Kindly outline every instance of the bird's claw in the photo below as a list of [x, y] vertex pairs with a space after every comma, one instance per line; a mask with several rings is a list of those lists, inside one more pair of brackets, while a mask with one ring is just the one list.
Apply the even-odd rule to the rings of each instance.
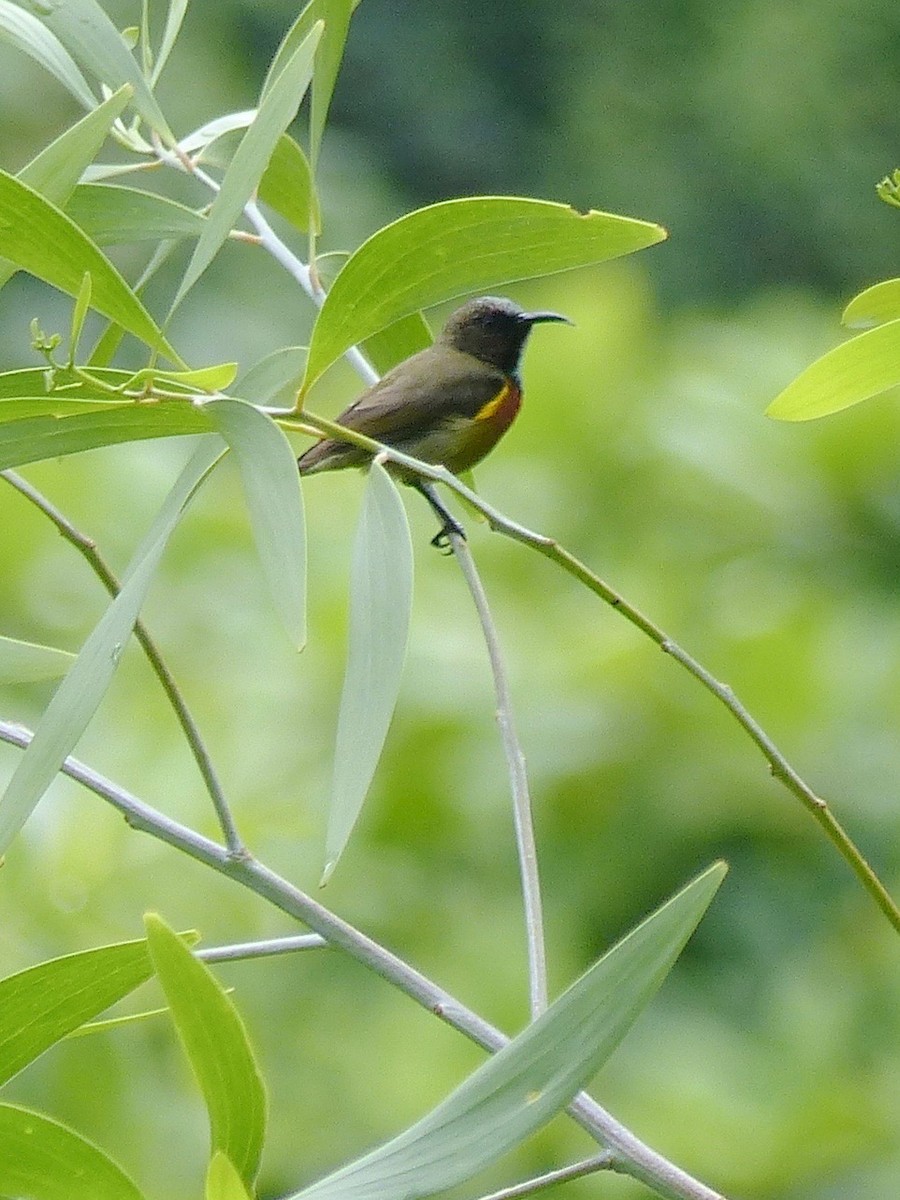
[[448, 519], [437, 533], [431, 540], [430, 544], [446, 555], [452, 553], [451, 534], [456, 535], [465, 541], [466, 535], [464, 528], [454, 520]]

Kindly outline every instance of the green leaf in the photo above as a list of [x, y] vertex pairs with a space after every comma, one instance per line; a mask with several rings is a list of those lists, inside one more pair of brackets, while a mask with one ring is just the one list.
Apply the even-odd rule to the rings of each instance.
[[311, 80], [316, 47], [321, 33], [321, 26], [315, 26], [290, 59], [259, 107], [256, 117], [247, 130], [224, 176], [221, 188], [209, 211], [207, 221], [172, 304], [173, 311], [209, 265], [230, 232], [256, 188], [281, 135], [294, 117]]
[[137, 189], [114, 185], [96, 184], [83, 184], [75, 188], [65, 207], [67, 215], [98, 245], [104, 245], [201, 236], [207, 219], [186, 206], [156, 194]]
[[268, 416], [241, 400], [219, 399], [205, 404], [205, 410], [237, 458], [257, 549], [275, 606], [292, 642], [301, 649], [306, 641], [306, 541], [304, 512], [296, 456], [283, 432]]
[[800, 421], [828, 415], [870, 398], [900, 383], [900, 321], [892, 321], [853, 338], [838, 346], [811, 364], [776, 397], [766, 411], [768, 416], [781, 420]]
[[27, 683], [55, 678], [65, 674], [74, 661], [74, 655], [60, 649], [10, 638], [0, 637], [0, 683]]
[[64, 1037], [114, 1004], [150, 977], [152, 969], [144, 939], [91, 949], [49, 960], [0, 980], [0, 1083], [5, 1083]]
[[312, 93], [310, 133], [311, 159], [315, 163], [331, 97], [344, 49], [350, 16], [361, 0], [310, 0], [284, 38], [269, 68], [261, 93], [262, 98], [273, 87], [285, 64], [316, 22], [324, 22], [324, 33], [317, 57]]
[[225, 114], [205, 124], [184, 137], [178, 144], [183, 153], [190, 155], [209, 146], [222, 137], [234, 131], [247, 128], [256, 117], [258, 109], [250, 109]]
[[566, 205], [516, 197], [480, 197], [444, 202], [415, 211], [378, 231], [353, 254], [339, 273], [321, 309], [313, 331], [304, 390], [308, 388], [342, 353], [403, 317], [461, 295], [511, 282], [600, 262], [643, 248], [664, 239], [667, 233], [660, 226], [602, 212], [581, 213]]
[[86, 109], [91, 110], [96, 106], [97, 101], [73, 59], [57, 37], [34, 16], [19, 5], [0, 0], [0, 40], [7, 41], [26, 53], [57, 78]]
[[243, 398], [257, 405], [282, 405], [287, 408], [292, 408], [304, 372], [307, 350], [305, 346], [289, 346], [272, 352], [249, 368], [238, 380], [234, 390]]
[[[66, 131], [42, 151], [18, 173], [17, 178], [55, 204], [63, 206], [75, 187], [83, 171], [98, 151], [106, 137], [113, 121], [126, 106], [132, 94], [132, 89], [124, 87]], [[4, 285], [17, 269], [14, 264], [0, 261], [0, 288]]]
[[178, 365], [184, 365], [129, 286], [109, 260], [64, 213], [35, 191], [7, 173], [0, 171], [0, 254], [16, 265], [73, 297], [78, 295], [85, 273], [90, 273], [92, 280], [92, 306], [149, 345], [159, 350]]
[[212, 1154], [219, 1150], [228, 1156], [246, 1184], [251, 1185], [257, 1173], [266, 1126], [266, 1097], [263, 1082], [240, 1015], [209, 969], [194, 957], [158, 915], [148, 914], [145, 920], [150, 953], [180, 1039], [204, 1097], [209, 1116]]
[[364, 354], [380, 374], [384, 374], [394, 366], [413, 354], [431, 345], [433, 340], [430, 328], [421, 312], [416, 312], [395, 322], [379, 332], [366, 339], [362, 344]]
[[121, 1169], [100, 1149], [67, 1127], [35, 1111], [3, 1103], [0, 1107], [0, 1191], [7, 1196], [25, 1197], [29, 1200], [143, 1200], [143, 1194]]
[[891, 279], [879, 283], [865, 290], [853, 298], [846, 307], [841, 318], [843, 324], [852, 328], [866, 328], [888, 321], [900, 318], [900, 279]]
[[[32, 462], [77, 453], [104, 446], [145, 439], [210, 432], [211, 424], [203, 409], [186, 402], [164, 402], [140, 405], [130, 401], [122, 404], [109, 404], [95, 407], [88, 413], [61, 417], [39, 416], [23, 420], [9, 421], [0, 425], [0, 470]], [[66, 401], [55, 402], [62, 408]]]
[[301, 148], [293, 138], [284, 132], [279, 139], [259, 184], [259, 199], [269, 205], [301, 232], [307, 232], [311, 226], [317, 234], [320, 230], [320, 214], [309, 163]]
[[150, 81], [151, 89], [155, 87], [173, 49], [177, 39], [188, 5], [188, 0], [170, 0], [168, 8], [166, 22], [156, 61], [153, 68]]
[[723, 864], [715, 864], [640, 924], [551, 1005], [549, 1009], [482, 1066], [433, 1111], [392, 1141], [285, 1200], [335, 1200], [352, 1196], [354, 1200], [418, 1200], [463, 1182], [513, 1148], [564, 1108], [607, 1059], [659, 987], [711, 901], [726, 872]]
[[374, 462], [369, 469], [366, 491], [354, 543], [352, 563], [347, 664], [338, 717], [331, 804], [326, 839], [326, 862], [322, 882], [329, 878], [345, 846], [359, 814], [380, 756], [398, 695], [407, 644], [412, 600], [413, 564], [411, 541], [405, 509], [393, 482], [383, 467]]
[[73, 309], [70, 331], [70, 342], [69, 361], [70, 365], [75, 362], [78, 346], [90, 303], [92, 288], [90, 272], [86, 272]]
[[67, 49], [77, 62], [114, 90], [127, 83], [134, 87], [134, 106], [151, 127], [171, 145], [175, 141], [164, 116], [120, 33], [96, 0], [21, 0], [22, 6], [33, 12]]
[[[237, 373], [237, 363], [228, 362], [182, 371], [167, 371], [152, 367], [143, 368], [129, 376], [126, 382], [120, 386], [124, 389], [134, 390], [145, 389], [149, 392], [188, 389], [195, 389], [200, 392], [211, 393], [220, 391], [232, 385]], [[195, 399], [195, 392], [184, 390], [185, 397]]]
[[115, 674], [122, 651], [130, 636], [169, 539], [188, 502], [221, 453], [219, 439], [207, 439], [197, 449], [171, 490], [149, 531], [136, 552], [123, 579], [122, 588], [84, 644], [72, 668], [58, 688], [45, 711], [30, 744], [20, 760], [0, 802], [0, 853], [6, 850], [46, 790], [92, 718]]
[[228, 1157], [220, 1151], [216, 1151], [211, 1158], [206, 1179], [206, 1200], [252, 1200], [240, 1176]]
[[77, 184], [84, 170], [93, 159], [107, 137], [112, 123], [124, 110], [133, 94], [133, 89], [126, 84], [59, 136], [18, 172], [17, 178], [55, 204], [63, 205]]

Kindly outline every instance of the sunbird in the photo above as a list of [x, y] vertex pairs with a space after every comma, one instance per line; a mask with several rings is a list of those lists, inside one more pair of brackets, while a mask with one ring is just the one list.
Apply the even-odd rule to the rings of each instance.
[[[523, 393], [519, 372], [521, 355], [534, 324], [549, 322], [571, 323], [567, 317], [551, 311], [526, 311], [507, 298], [483, 297], [469, 301], [451, 314], [434, 343], [395, 366], [336, 418], [337, 423], [429, 464], [443, 466], [455, 475], [470, 470], [491, 451], [513, 422], [521, 406]], [[371, 453], [348, 443], [325, 437], [297, 460], [301, 475], [366, 465], [372, 457]], [[442, 525], [432, 544], [439, 547], [447, 546], [451, 532], [464, 537], [464, 530], [439, 500], [431, 483], [395, 462], [388, 467], [394, 476], [423, 493]]]

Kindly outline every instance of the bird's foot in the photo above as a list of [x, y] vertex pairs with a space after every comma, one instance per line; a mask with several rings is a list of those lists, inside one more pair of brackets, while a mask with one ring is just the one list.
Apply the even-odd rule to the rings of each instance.
[[452, 553], [451, 535], [456, 535], [465, 541], [466, 535], [464, 527], [448, 514], [440, 530], [431, 540], [430, 544], [445, 554]]

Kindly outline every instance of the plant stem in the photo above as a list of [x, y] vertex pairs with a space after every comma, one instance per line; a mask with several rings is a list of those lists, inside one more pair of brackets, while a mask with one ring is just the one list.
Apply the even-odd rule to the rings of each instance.
[[243, 943], [193, 950], [194, 956], [206, 962], [216, 963], [230, 961], [242, 961], [262, 957], [268, 957], [323, 948], [328, 945], [327, 941], [318, 934], [307, 934]]
[[[505, 516], [444, 468], [426, 464], [304, 409], [301, 423], [328, 435], [383, 455], [389, 460], [414, 470], [421, 478], [446, 485], [484, 515], [492, 530], [524, 544], [554, 562], [613, 608], [677, 662], [728, 710], [762, 753], [769, 765], [771, 772], [808, 810], [896, 931], [900, 932], [900, 909], [870, 864], [831, 811], [826, 801], [817, 795], [791, 764], [759, 723], [738, 699], [732, 688], [720, 681], [664, 631], [581, 561], [552, 538], [533, 531]], [[288, 428], [293, 427], [290, 419], [280, 422]]]
[[496, 630], [483, 585], [465, 538], [451, 531], [448, 535], [455, 556], [471, 593], [480, 622], [490, 661], [497, 704], [497, 719], [508, 767], [525, 915], [528, 956], [531, 1015], [533, 1020], [546, 1009], [548, 1002], [546, 958], [539, 874], [528, 782], [524, 755], [516, 732], [509, 684]]
[[[143, 831], [253, 891], [287, 914], [305, 923], [333, 947], [338, 947], [484, 1049], [495, 1053], [510, 1039], [394, 953], [386, 949], [248, 854], [236, 858], [220, 845], [158, 811], [81, 762], [69, 756], [60, 770], [111, 804], [134, 829]], [[584, 1092], [575, 1097], [567, 1110], [577, 1123], [613, 1153], [609, 1167], [645, 1182], [667, 1200], [724, 1200], [722, 1195], [691, 1177], [640, 1141]], [[32, 738], [31, 730], [0, 719], [0, 741], [26, 749]]]
[[[245, 850], [228, 803], [209, 754], [198, 728], [179, 688], [142, 620], [138, 620], [134, 627], [134, 633], [162, 687], [180, 724], [215, 809], [221, 830], [230, 854], [241, 855]], [[115, 598], [120, 590], [120, 583], [98, 551], [94, 541], [75, 527], [61, 511], [35, 487], [13, 470], [3, 470], [0, 476], [47, 517], [63, 537], [83, 556], [110, 596]]]
[[558, 1184], [570, 1181], [601, 1170], [611, 1169], [611, 1154], [605, 1151], [591, 1157], [558, 1169], [546, 1173], [521, 1183], [507, 1187], [480, 1198], [480, 1200], [516, 1200], [520, 1197], [530, 1195]]

